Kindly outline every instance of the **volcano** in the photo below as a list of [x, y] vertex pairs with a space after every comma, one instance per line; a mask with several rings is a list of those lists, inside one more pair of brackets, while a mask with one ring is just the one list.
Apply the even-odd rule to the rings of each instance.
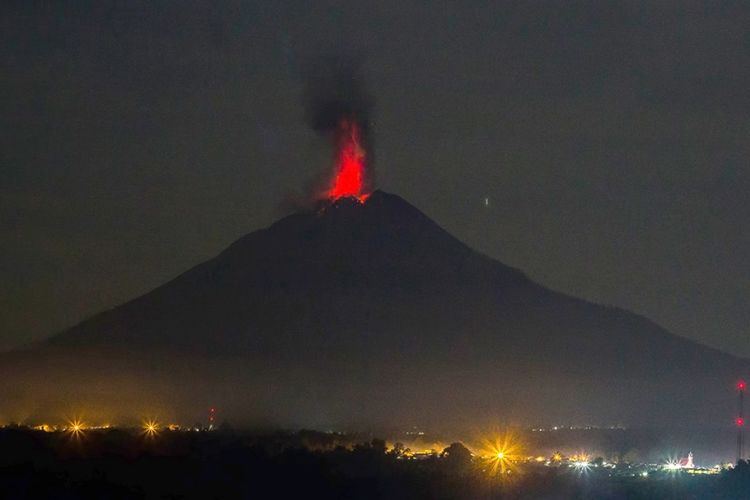
[[519, 271], [472, 250], [400, 197], [375, 190], [366, 200], [343, 196], [317, 210], [289, 215], [269, 227], [244, 236], [216, 256], [139, 298], [97, 315], [31, 349], [5, 354], [0, 367], [0, 394], [11, 419], [17, 407], [27, 416], [56, 414], [74, 408], [111, 417], [137, 412], [165, 414], [184, 419], [200, 416], [201, 407], [216, 406], [237, 421], [261, 421], [287, 425], [469, 426], [500, 421], [531, 425], [551, 423], [603, 424], [692, 423], [731, 418], [731, 387], [736, 378], [747, 373], [750, 362], [672, 334], [644, 317], [616, 308], [598, 305], [546, 289]]

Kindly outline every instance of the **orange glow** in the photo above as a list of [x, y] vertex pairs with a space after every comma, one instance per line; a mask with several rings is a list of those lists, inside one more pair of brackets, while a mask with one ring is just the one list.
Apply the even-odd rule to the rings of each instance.
[[79, 419], [74, 419], [70, 421], [69, 420], [66, 430], [72, 437], [78, 437], [82, 436], [84, 431], [86, 428], [85, 424]]
[[521, 450], [521, 446], [516, 436], [509, 432], [505, 433], [492, 439], [486, 439], [482, 444], [482, 448], [479, 454], [483, 460], [489, 467], [489, 471], [491, 475], [502, 474], [510, 474], [512, 470], [516, 470], [516, 464], [522, 459]]
[[588, 462], [591, 456], [584, 452], [580, 452], [577, 454], [575, 454], [570, 457], [570, 460], [574, 462]]
[[159, 423], [155, 420], [151, 419], [143, 422], [142, 429], [143, 427], [143, 433], [148, 437], [153, 437], [157, 435], [159, 431]]
[[327, 194], [328, 198], [334, 200], [344, 197], [354, 197], [362, 204], [370, 194], [364, 191], [365, 171], [366, 164], [365, 160], [366, 154], [361, 144], [361, 134], [359, 125], [351, 119], [341, 119], [337, 133], [337, 143], [336, 174], [331, 187]]

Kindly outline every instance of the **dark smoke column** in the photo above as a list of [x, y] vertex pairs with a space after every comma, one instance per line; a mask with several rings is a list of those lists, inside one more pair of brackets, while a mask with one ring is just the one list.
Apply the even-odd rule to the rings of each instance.
[[323, 188], [316, 194], [316, 198], [334, 200], [345, 197], [352, 197], [363, 203], [374, 188], [374, 175], [370, 150], [369, 123], [372, 101], [365, 90], [359, 64], [354, 61], [343, 58], [330, 58], [311, 66], [308, 70], [305, 97], [307, 118], [313, 130], [329, 139], [334, 147], [333, 169], [327, 177]]

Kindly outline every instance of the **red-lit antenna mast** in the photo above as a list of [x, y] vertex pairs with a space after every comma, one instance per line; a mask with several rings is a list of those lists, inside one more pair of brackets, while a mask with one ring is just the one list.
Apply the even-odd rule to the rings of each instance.
[[744, 453], [744, 441], [743, 430], [745, 422], [744, 419], [744, 393], [746, 388], [746, 384], [744, 380], [737, 381], [736, 387], [738, 392], [738, 415], [735, 422], [738, 429], [737, 444], [737, 460], [738, 462], [743, 459]]
[[208, 420], [208, 431], [213, 430], [216, 428], [215, 421], [216, 415], [216, 411], [215, 407], [211, 407], [209, 411]]

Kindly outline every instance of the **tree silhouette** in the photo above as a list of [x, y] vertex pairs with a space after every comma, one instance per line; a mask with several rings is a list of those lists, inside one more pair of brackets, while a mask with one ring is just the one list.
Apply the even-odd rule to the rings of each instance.
[[470, 451], [460, 442], [454, 442], [442, 451], [440, 455], [441, 458], [448, 467], [451, 470], [460, 472], [465, 470], [471, 465], [472, 455]]

